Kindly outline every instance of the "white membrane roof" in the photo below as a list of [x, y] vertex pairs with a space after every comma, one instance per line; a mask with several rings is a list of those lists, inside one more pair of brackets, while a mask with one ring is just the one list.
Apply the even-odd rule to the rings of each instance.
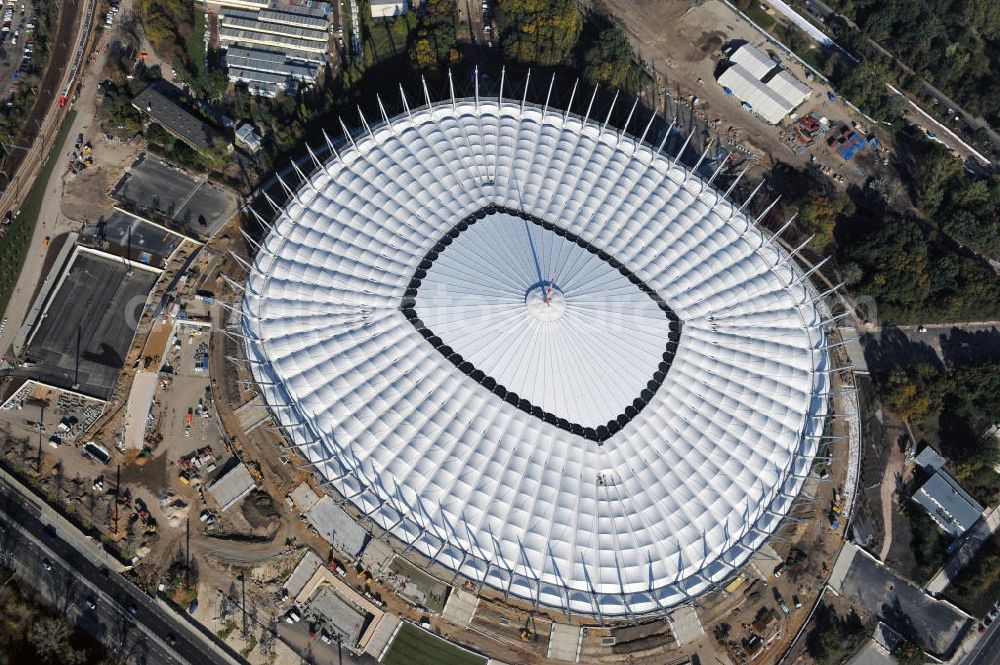
[[[242, 323], [245, 349], [261, 389], [298, 449], [356, 509], [442, 567], [517, 599], [604, 617], [658, 612], [696, 597], [743, 565], [777, 528], [807, 476], [823, 428], [829, 367], [814, 294], [792, 260], [719, 192], [654, 148], [570, 114], [496, 100], [458, 100], [412, 111], [358, 135], [307, 179], [274, 222], [248, 276]], [[660, 372], [614, 431], [598, 441], [561, 422], [572, 418], [592, 424], [622, 409], [644, 374]], [[536, 251], [564, 257], [535, 269], [545, 289], [534, 289], [520, 212], [530, 216]], [[515, 372], [502, 359], [513, 352], [537, 362]], [[595, 306], [579, 296], [592, 286], [601, 296]], [[442, 293], [454, 294], [454, 304], [438, 307]], [[547, 287], [553, 282], [561, 291], [559, 304]], [[653, 362], [667, 348], [670, 363]], [[567, 386], [587, 395], [567, 398]]]
[[670, 321], [657, 303], [606, 261], [577, 244], [531, 222], [505, 213], [495, 213], [474, 224], [454, 241], [433, 264], [419, 288], [415, 304], [416, 316], [452, 349], [508, 389], [554, 415], [588, 427], [600, 427], [624, 412], [651, 380], [667, 348]]

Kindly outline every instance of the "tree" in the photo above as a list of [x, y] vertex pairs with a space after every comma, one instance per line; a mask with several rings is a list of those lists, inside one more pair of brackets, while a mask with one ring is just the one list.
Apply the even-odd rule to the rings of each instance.
[[842, 215], [850, 215], [853, 211], [854, 207], [847, 195], [839, 195], [832, 197], [811, 190], [799, 204], [798, 209], [798, 220], [806, 232], [814, 236], [810, 244], [817, 251], [821, 252], [828, 248], [834, 241], [834, 231], [838, 221]]
[[886, 400], [889, 407], [899, 418], [919, 422], [927, 419], [932, 414], [933, 402], [928, 391], [923, 391], [905, 372], [897, 371], [890, 375], [888, 383]]
[[72, 634], [72, 627], [64, 620], [52, 617], [44, 617], [33, 623], [28, 632], [28, 638], [35, 650], [44, 662], [62, 665], [75, 665], [85, 662], [86, 654], [73, 648], [70, 642]]
[[585, 80], [593, 85], [602, 84], [622, 90], [629, 94], [635, 94], [649, 79], [644, 70], [636, 64], [632, 49], [625, 34], [618, 26], [610, 25], [600, 31], [591, 45], [585, 52], [583, 58], [583, 75]]
[[899, 641], [893, 649], [891, 655], [899, 665], [924, 665], [925, 661], [925, 656], [922, 650], [910, 641], [904, 639]]
[[851, 68], [848, 75], [840, 82], [840, 92], [848, 99], [877, 120], [890, 120], [898, 114], [904, 101], [898, 96], [890, 93], [885, 84], [893, 80], [892, 70], [887, 62], [877, 60], [864, 62]]
[[501, 38], [500, 45], [507, 59], [530, 65], [554, 66], [567, 61], [579, 38], [583, 25], [583, 17], [576, 0], [500, 0], [497, 9], [497, 22]]
[[418, 68], [425, 69], [435, 68], [441, 65], [453, 64], [458, 61], [456, 34], [457, 4], [451, 0], [426, 0], [424, 12], [417, 25], [416, 33], [411, 46], [410, 56]]

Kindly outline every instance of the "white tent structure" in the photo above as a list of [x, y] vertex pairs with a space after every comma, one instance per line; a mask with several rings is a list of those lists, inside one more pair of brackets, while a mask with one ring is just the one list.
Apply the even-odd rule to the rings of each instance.
[[779, 528], [809, 472], [827, 412], [830, 361], [815, 295], [792, 259], [734, 203], [657, 148], [572, 114], [518, 102], [476, 98], [436, 103], [369, 126], [310, 174], [280, 212], [253, 263], [242, 304], [241, 333], [249, 366], [293, 444], [358, 512], [440, 566], [504, 595], [564, 610], [607, 617], [656, 613], [694, 598], [741, 566]]
[[811, 93], [811, 89], [777, 64], [768, 54], [751, 44], [747, 43], [736, 48], [728, 57], [729, 67], [722, 72], [716, 81], [729, 92], [749, 106], [753, 112], [770, 124], [778, 124], [782, 119], [805, 101]]

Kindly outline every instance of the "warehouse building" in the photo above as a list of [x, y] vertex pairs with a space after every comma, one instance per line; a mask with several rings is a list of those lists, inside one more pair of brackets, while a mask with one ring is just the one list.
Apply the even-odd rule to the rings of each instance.
[[770, 124], [777, 124], [807, 99], [811, 93], [811, 89], [777, 64], [772, 58], [759, 49], [749, 44], [744, 44], [729, 54], [729, 66], [718, 78], [718, 82], [728, 94], [735, 96], [743, 103], [744, 107], [756, 114]]
[[262, 96], [273, 97], [279, 92], [294, 86], [295, 82], [314, 83], [321, 69], [318, 63], [299, 59], [285, 51], [262, 48], [255, 48], [239, 45], [232, 45], [227, 51], [225, 56], [230, 82], [245, 82], [252, 93]]

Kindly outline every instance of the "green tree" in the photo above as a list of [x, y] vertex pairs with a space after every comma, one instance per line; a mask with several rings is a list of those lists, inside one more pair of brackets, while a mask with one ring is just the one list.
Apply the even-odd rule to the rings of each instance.
[[636, 62], [631, 46], [624, 32], [617, 26], [611, 25], [601, 30], [594, 41], [585, 52], [583, 58], [583, 75], [585, 80], [592, 85], [602, 84], [622, 90], [629, 94], [634, 94], [649, 81], [649, 77]]
[[921, 387], [904, 372], [898, 370], [890, 375], [886, 393], [886, 402], [890, 409], [899, 417], [903, 419], [920, 422], [926, 420], [932, 413], [934, 403], [928, 391], [921, 390]]
[[903, 101], [899, 96], [891, 93], [886, 85], [893, 80], [893, 71], [888, 63], [878, 60], [864, 62], [851, 68], [848, 75], [842, 80], [839, 87], [841, 93], [868, 114], [878, 120], [890, 120], [899, 114]]
[[854, 206], [846, 195], [840, 194], [832, 197], [815, 191], [810, 191], [798, 205], [798, 220], [805, 232], [815, 236], [810, 244], [817, 251], [824, 252], [834, 241], [834, 233], [838, 220], [843, 216], [853, 214]]
[[553, 66], [567, 61], [577, 43], [583, 27], [583, 17], [576, 0], [499, 0], [497, 7], [497, 22], [501, 38], [500, 45], [507, 59], [529, 65]]
[[925, 656], [923, 651], [917, 646], [908, 640], [903, 640], [899, 641], [892, 651], [891, 655], [899, 665], [924, 665], [925, 661]]
[[420, 69], [428, 69], [457, 62], [459, 58], [456, 38], [457, 4], [451, 0], [426, 0], [423, 14], [417, 24], [416, 32], [410, 50], [411, 59]]

